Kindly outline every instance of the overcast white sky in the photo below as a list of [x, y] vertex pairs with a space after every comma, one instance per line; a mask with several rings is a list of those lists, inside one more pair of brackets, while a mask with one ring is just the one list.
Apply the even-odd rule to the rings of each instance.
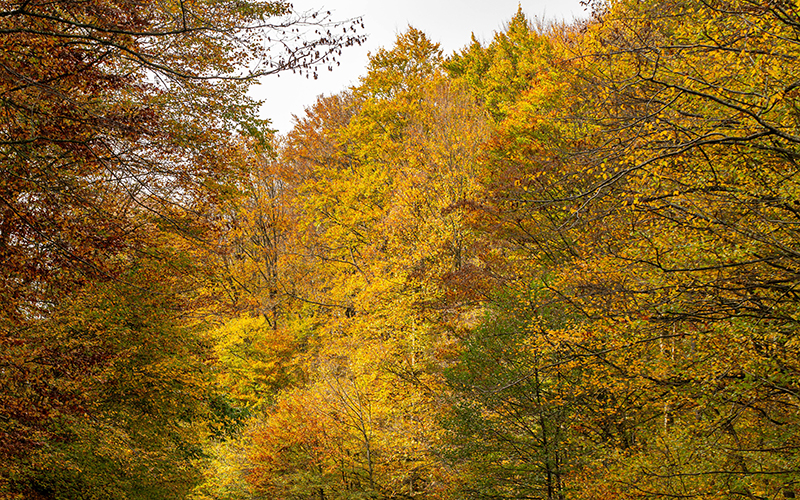
[[520, 5], [528, 18], [560, 19], [568, 20], [587, 16], [579, 0], [393, 0], [389, 1], [349, 0], [294, 0], [296, 11], [319, 10], [331, 10], [336, 21], [362, 16], [368, 40], [365, 45], [347, 48], [340, 59], [341, 64], [333, 72], [321, 71], [317, 81], [289, 73], [265, 78], [252, 92], [253, 96], [264, 101], [262, 108], [262, 117], [271, 119], [273, 127], [286, 134], [293, 125], [292, 115], [303, 116], [305, 108], [313, 104], [319, 94], [334, 94], [358, 83], [359, 77], [363, 75], [368, 61], [368, 55], [381, 47], [392, 48], [397, 34], [405, 32], [409, 25], [425, 32], [431, 40], [441, 45], [445, 55], [464, 48], [469, 42], [473, 32], [481, 42], [489, 42], [496, 31], [501, 31]]

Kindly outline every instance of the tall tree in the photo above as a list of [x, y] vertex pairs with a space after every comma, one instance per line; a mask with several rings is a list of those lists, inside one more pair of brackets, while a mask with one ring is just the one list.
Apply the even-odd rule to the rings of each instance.
[[[471, 171], [485, 135], [485, 118], [482, 110], [461, 86], [449, 83], [441, 68], [441, 49], [418, 30], [410, 28], [391, 49], [381, 49], [371, 60], [367, 74], [358, 86], [338, 95], [320, 98], [289, 135], [277, 158], [296, 222], [288, 239], [287, 260], [293, 260], [296, 279], [281, 290], [291, 305], [285, 323], [299, 341], [298, 357], [305, 358], [305, 383], [300, 390], [279, 395], [276, 404], [251, 424], [252, 430], [281, 417], [293, 397], [315, 402], [307, 428], [319, 443], [333, 443], [323, 464], [311, 454], [295, 455], [298, 459], [288, 469], [269, 465], [284, 462], [294, 449], [307, 449], [302, 432], [285, 437], [292, 444], [284, 450], [260, 436], [252, 446], [248, 468], [259, 471], [253, 482], [255, 489], [300, 497], [316, 493], [331, 497], [379, 496], [389, 498], [441, 494], [443, 472], [431, 451], [441, 432], [435, 418], [442, 380], [437, 359], [451, 342], [461, 314], [474, 307], [474, 300], [455, 299], [441, 283], [444, 277], [457, 275], [449, 281], [468, 281], [474, 249], [464, 221], [463, 203], [476, 188]], [[314, 477], [312, 489], [300, 487], [301, 479]], [[437, 319], [447, 321], [446, 332], [436, 330]], [[297, 484], [297, 491], [273, 488], [288, 484]]]
[[[194, 475], [189, 464], [207, 414], [203, 369], [209, 344], [192, 332], [192, 317], [205, 304], [196, 300], [208, 275], [202, 267], [188, 264], [204, 255], [190, 247], [213, 249], [218, 230], [217, 205], [235, 192], [236, 178], [247, 168], [236, 137], [242, 134], [262, 139], [268, 125], [256, 118], [256, 104], [245, 96], [253, 76], [293, 69], [314, 72], [315, 64], [328, 61], [342, 46], [362, 40], [356, 33], [332, 35], [333, 25], [325, 15], [296, 16], [285, 2], [79, 2], [8, 1], [0, 3], [0, 153], [4, 166], [0, 178], [0, 292], [1, 398], [0, 421], [0, 494], [13, 496], [67, 498], [79, 491], [88, 498], [163, 497], [180, 496]], [[144, 483], [157, 478], [133, 470], [175, 471], [175, 476], [157, 479], [170, 486], [157, 493]], [[139, 464], [118, 477], [114, 469], [127, 449]], [[184, 337], [186, 348], [174, 343]]]
[[509, 287], [522, 290], [533, 280], [550, 292], [534, 302], [532, 319], [537, 325], [549, 300], [562, 303], [572, 317], [545, 340], [545, 350], [564, 349], [568, 363], [577, 363], [583, 376], [570, 404], [581, 410], [579, 439], [604, 457], [602, 465], [588, 462], [568, 478], [584, 497], [769, 497], [791, 491], [796, 478], [794, 455], [796, 359], [788, 353], [794, 341], [794, 209], [797, 143], [795, 101], [796, 66], [783, 63], [796, 57], [796, 7], [787, 4], [660, 2], [615, 2], [585, 27], [553, 36], [558, 52], [536, 75], [537, 86], [522, 94], [505, 117], [488, 157], [486, 228], [505, 245], [510, 256]]

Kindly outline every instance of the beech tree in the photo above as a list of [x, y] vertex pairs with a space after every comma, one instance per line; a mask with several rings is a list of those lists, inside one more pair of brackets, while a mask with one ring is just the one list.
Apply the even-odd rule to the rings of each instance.
[[[56, 270], [70, 269], [101, 276], [112, 272], [101, 261], [106, 248], [120, 248], [132, 239], [128, 213], [140, 210], [158, 214], [171, 227], [183, 228], [203, 206], [226, 194], [222, 188], [238, 175], [235, 149], [231, 140], [235, 133], [262, 134], [266, 124], [255, 119], [255, 104], [244, 95], [254, 76], [291, 69], [304, 71], [329, 58], [344, 45], [360, 41], [359, 36], [331, 35], [319, 31], [333, 27], [317, 14], [293, 18], [288, 4], [277, 2], [229, 3], [225, 2], [152, 4], [146, 8], [126, 2], [66, 2], [5, 2], [2, 13], [3, 157], [6, 164], [2, 197], [5, 212], [3, 238], [9, 271], [16, 274], [4, 293], [19, 300], [6, 301], [10, 316], [18, 316], [46, 309], [45, 287], [21, 284], [44, 280]], [[314, 26], [317, 35], [310, 39], [299, 29]]]
[[[796, 6], [741, 2], [615, 2], [581, 29], [569, 29], [550, 37], [554, 51], [550, 58], [537, 57], [535, 84], [510, 105], [489, 148], [485, 184], [488, 201], [481, 223], [508, 255], [507, 293], [541, 288], [548, 292], [531, 299], [529, 322], [539, 326], [556, 305], [568, 313], [559, 325], [548, 325], [543, 336], [529, 338], [547, 356], [560, 354], [557, 364], [530, 366], [529, 374], [552, 385], [569, 365], [573, 391], [548, 401], [578, 421], [571, 437], [581, 443], [585, 463], [564, 477], [568, 489], [577, 488], [583, 498], [720, 497], [792, 497], [796, 476], [795, 455], [796, 359], [786, 355], [794, 341], [795, 232], [796, 158], [795, 65], [782, 62], [796, 57]], [[494, 398], [474, 391], [469, 397], [482, 410], [490, 409]], [[527, 346], [511, 358], [516, 363], [531, 359]], [[499, 386], [512, 402], [519, 394]]]
[[[251, 470], [251, 486], [260, 493], [274, 492], [299, 498], [314, 495], [329, 498], [383, 497], [392, 498], [441, 495], [443, 472], [432, 451], [441, 434], [434, 408], [440, 403], [442, 379], [436, 358], [453, 339], [434, 330], [435, 319], [443, 318], [454, 331], [460, 314], [475, 306], [475, 300], [462, 302], [447, 294], [442, 278], [459, 273], [466, 283], [474, 252], [461, 205], [475, 189], [471, 174], [480, 141], [486, 137], [483, 112], [464, 88], [446, 81], [440, 49], [421, 32], [410, 27], [391, 49], [381, 49], [371, 60], [365, 79], [349, 91], [318, 99], [279, 147], [276, 169], [294, 221], [285, 240], [283, 263], [293, 271], [280, 287], [285, 313], [280, 327], [297, 340], [297, 359], [301, 359], [305, 378], [295, 389], [284, 391], [247, 425], [254, 434], [241, 470]], [[257, 430], [283, 417], [293, 398], [312, 404], [297, 431], [269, 439]], [[294, 450], [307, 449], [312, 435], [316, 443], [327, 443], [323, 459], [313, 454], [294, 454]], [[273, 466], [295, 456], [291, 466]]]
[[[78, 491], [91, 498], [180, 497], [194, 478], [191, 465], [206, 421], [214, 420], [211, 389], [206, 385], [203, 365], [209, 358], [208, 343], [199, 332], [196, 320], [209, 303], [205, 298], [220, 222], [218, 204], [236, 193], [236, 180], [248, 167], [237, 137], [244, 135], [263, 142], [269, 124], [256, 118], [256, 104], [244, 94], [254, 77], [293, 69], [314, 75], [320, 65], [330, 64], [344, 46], [362, 41], [355, 28], [361, 22], [333, 23], [325, 13], [295, 14], [288, 2], [142, 2], [116, 1], [85, 2], [63, 1], [0, 2], [0, 154], [4, 167], [0, 176], [0, 296], [3, 305], [0, 314], [0, 402], [0, 492], [3, 496], [65, 498]], [[115, 473], [102, 469], [127, 449], [149, 471], [108, 486]], [[169, 489], [155, 493], [143, 484], [155, 468], [168, 472], [178, 462], [186, 473], [157, 479]], [[172, 345], [174, 338], [186, 338], [186, 347], [147, 353], [147, 346]], [[102, 308], [110, 309], [105, 319], [85, 320]], [[148, 395], [151, 387], [164, 387], [152, 398]], [[78, 483], [64, 478], [75, 471]], [[125, 306], [139, 296], [144, 303]]]

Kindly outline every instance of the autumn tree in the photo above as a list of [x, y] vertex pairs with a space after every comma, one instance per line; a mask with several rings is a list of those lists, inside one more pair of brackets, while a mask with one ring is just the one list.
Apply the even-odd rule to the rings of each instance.
[[[607, 286], [594, 288], [605, 295], [603, 310], [607, 317], [636, 311], [647, 319], [634, 338], [650, 338], [652, 352], [666, 358], [667, 368], [643, 366], [640, 372], [662, 393], [667, 436], [643, 462], [631, 481], [640, 481], [656, 469], [654, 490], [698, 494], [722, 488], [731, 494], [772, 496], [795, 481], [790, 451], [793, 441], [785, 432], [797, 424], [787, 411], [797, 404], [793, 395], [796, 361], [782, 354], [792, 342], [794, 301], [791, 290], [796, 279], [791, 248], [796, 237], [793, 231], [797, 140], [793, 86], [799, 77], [793, 65], [782, 62], [796, 56], [796, 8], [789, 6], [760, 6], [745, 3], [620, 6], [604, 18], [609, 31], [599, 30], [597, 43], [610, 43], [620, 54], [612, 59], [619, 70], [594, 80], [603, 85], [612, 113], [601, 115], [604, 125], [618, 129], [621, 140], [607, 151], [617, 173], [607, 172], [610, 181], [630, 203], [623, 216], [630, 233], [624, 244], [603, 252], [621, 272], [614, 278], [613, 293]], [[654, 456], [706, 448], [711, 439], [722, 449], [705, 464], [681, 458], [670, 463], [650, 462]], [[660, 13], [666, 10], [682, 22], [675, 24]], [[619, 85], [635, 73], [634, 85]], [[587, 293], [585, 304], [598, 304]], [[690, 482], [677, 482], [690, 476], [699, 478]], [[590, 287], [598, 282], [590, 277], [585, 282]]]
[[[453, 291], [470, 279], [476, 250], [464, 220], [464, 202], [476, 188], [471, 170], [485, 134], [485, 114], [463, 87], [449, 82], [441, 67], [441, 50], [420, 31], [410, 28], [391, 49], [377, 51], [362, 82], [347, 92], [319, 98], [279, 147], [276, 166], [293, 222], [285, 242], [283, 262], [291, 269], [291, 278], [279, 286], [285, 312], [278, 328], [297, 341], [296, 359], [302, 360], [303, 381], [284, 391], [247, 427], [254, 437], [241, 469], [254, 471], [249, 480], [254, 491], [300, 497], [313, 494], [342, 498], [373, 496], [389, 498], [441, 494], [443, 473], [432, 451], [442, 432], [434, 416], [441, 397], [442, 380], [438, 357], [449, 348], [462, 317], [477, 306], [474, 295], [463, 301]], [[257, 429], [283, 418], [293, 399], [314, 402], [301, 422], [307, 427], [284, 437], [280, 448]], [[324, 460], [289, 451], [309, 448], [312, 434], [316, 443], [327, 443]], [[273, 463], [284, 463], [292, 454], [292, 467], [273, 467]], [[439, 319], [446, 323], [441, 332], [435, 327]], [[302, 478], [315, 478], [301, 487]]]
[[[489, 172], [484, 183], [489, 196], [483, 226], [505, 245], [510, 256], [508, 288], [521, 291], [532, 281], [547, 290], [546, 300], [561, 304], [573, 318], [551, 330], [546, 349], [566, 349], [563, 362], [576, 363], [583, 375], [569, 404], [580, 410], [578, 438], [605, 457], [603, 466], [587, 463], [568, 478], [584, 497], [715, 497], [793, 495], [794, 474], [793, 449], [795, 361], [788, 354], [793, 339], [793, 201], [796, 151], [795, 66], [782, 62], [794, 58], [796, 8], [789, 4], [617, 2], [581, 29], [569, 29], [550, 37], [558, 52], [539, 66], [534, 85], [510, 107], [489, 152]], [[545, 316], [538, 309], [548, 303], [537, 298], [531, 320], [538, 325]]]
[[[253, 209], [248, 215], [271, 214], [263, 228], [283, 228], [280, 244], [261, 247], [251, 238], [242, 249], [281, 250], [279, 259], [256, 261], [277, 274], [251, 273], [245, 281], [263, 291], [253, 304], [279, 304], [281, 314], [239, 320], [219, 354], [232, 369], [251, 368], [243, 378], [225, 380], [242, 401], [262, 400], [263, 413], [249, 422], [240, 468], [253, 492], [299, 498], [339, 497], [608, 498], [792, 498], [797, 478], [795, 249], [797, 126], [796, 5], [780, 3], [654, 1], [599, 4], [594, 19], [571, 26], [533, 26], [520, 11], [486, 48], [476, 42], [447, 61], [425, 35], [413, 28], [374, 56], [361, 83], [347, 92], [319, 99], [284, 142], [264, 185], [281, 187], [262, 198], [292, 211]], [[285, 383], [288, 366], [302, 374]]]
[[195, 477], [190, 460], [198, 454], [204, 423], [215, 419], [203, 374], [209, 358], [208, 343], [191, 317], [208, 305], [199, 291], [208, 286], [218, 224], [216, 205], [235, 193], [236, 180], [247, 167], [236, 137], [243, 134], [261, 140], [267, 125], [256, 118], [255, 103], [244, 95], [253, 77], [293, 69], [313, 72], [344, 46], [362, 39], [355, 33], [336, 35], [326, 14], [295, 15], [284, 2], [178, 2], [135, 4], [128, 2], [21, 2], [0, 4], [0, 88], [3, 114], [0, 123], [0, 152], [5, 166], [0, 177], [0, 258], [2, 262], [0, 332], [2, 378], [0, 421], [0, 491], [4, 496], [66, 498], [78, 491], [93, 498], [180, 497]]

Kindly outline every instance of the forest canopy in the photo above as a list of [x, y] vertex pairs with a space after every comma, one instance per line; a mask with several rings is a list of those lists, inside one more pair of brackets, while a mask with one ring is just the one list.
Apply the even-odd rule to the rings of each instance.
[[[3, 172], [0, 176], [0, 297], [0, 498], [364, 499], [460, 499], [795, 498], [800, 478], [800, 365], [798, 336], [800, 185], [795, 189], [800, 151], [800, 4], [795, 0], [620, 0], [592, 4], [592, 18], [570, 24], [535, 23], [519, 10], [493, 39], [446, 55], [427, 33], [411, 28], [371, 56], [364, 78], [348, 89], [318, 99], [283, 137], [273, 135], [245, 94], [251, 76], [294, 68], [307, 71], [361, 38], [357, 19], [327, 34], [328, 17], [297, 18], [287, 3], [229, 2], [161, 3], [139, 9], [128, 3], [21, 2], [0, 8]], [[270, 50], [276, 40], [302, 40], [280, 55]]]

